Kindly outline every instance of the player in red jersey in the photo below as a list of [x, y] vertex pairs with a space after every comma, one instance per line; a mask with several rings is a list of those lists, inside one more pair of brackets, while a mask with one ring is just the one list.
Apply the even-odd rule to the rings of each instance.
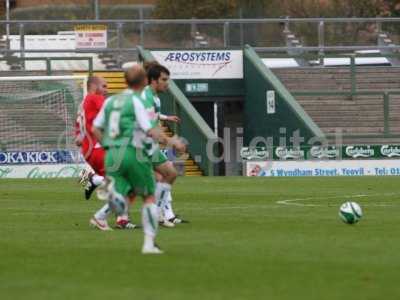
[[[104, 182], [105, 171], [104, 162], [105, 151], [92, 133], [93, 122], [105, 102], [105, 97], [107, 93], [107, 83], [104, 78], [94, 76], [89, 78], [87, 84], [87, 88], [88, 94], [82, 102], [80, 109], [78, 113], [76, 133], [76, 144], [81, 147], [81, 152], [88, 164], [93, 169], [94, 173], [84, 169], [80, 175], [80, 182], [85, 185], [85, 199], [89, 199], [94, 190]], [[130, 222], [129, 216], [127, 215], [117, 219], [116, 226], [121, 229], [136, 229], [138, 226]], [[107, 203], [101, 209], [96, 212], [95, 216], [107, 215], [111, 210]], [[92, 225], [102, 230], [110, 230], [110, 226], [102, 226], [102, 224], [95, 222], [96, 218], [90, 221]]]
[[96, 187], [100, 185], [104, 180], [105, 171], [104, 166], [104, 159], [105, 151], [98, 142], [92, 132], [92, 126], [93, 122], [104, 103], [107, 92], [107, 83], [105, 79], [101, 77], [93, 76], [88, 78], [87, 85], [87, 94], [81, 104], [78, 114], [76, 136], [76, 144], [81, 147], [81, 152], [86, 162], [88, 163], [95, 173], [85, 170], [81, 174], [80, 182], [85, 185], [85, 199], [88, 200]]

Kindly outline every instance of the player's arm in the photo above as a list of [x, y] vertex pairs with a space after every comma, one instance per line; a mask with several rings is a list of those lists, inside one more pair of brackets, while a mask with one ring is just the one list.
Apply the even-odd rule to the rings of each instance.
[[82, 146], [82, 142], [84, 138], [84, 118], [82, 110], [82, 105], [84, 104], [81, 104], [78, 110], [74, 128], [75, 143], [78, 147]]
[[78, 118], [75, 123], [74, 134], [75, 132], [75, 144], [76, 146], [81, 147], [82, 145], [83, 138], [81, 133], [80, 126]]
[[101, 143], [103, 138], [103, 134], [105, 126], [105, 108], [107, 101], [105, 101], [103, 105], [93, 122], [92, 132], [96, 139]]
[[148, 136], [149, 136], [156, 140], [160, 143], [172, 146], [174, 148], [179, 152], [183, 152], [186, 150], [186, 146], [179, 138], [175, 137], [175, 136], [171, 138], [166, 135], [161, 129], [158, 125], [157, 127], [153, 128], [152, 128], [147, 132]]
[[138, 123], [141, 129], [149, 136], [158, 142], [170, 145], [180, 152], [184, 152], [187, 146], [176, 137], [170, 138], [163, 132], [159, 126], [153, 127], [152, 128], [150, 120], [148, 114], [141, 101], [135, 98], [133, 101], [135, 109], [136, 117]]
[[181, 121], [179, 117], [174, 115], [168, 115], [160, 114], [159, 117], [161, 121], [168, 121], [176, 123], [180, 123], [180, 121]]
[[174, 115], [169, 115], [161, 114], [161, 103], [159, 98], [157, 97], [155, 97], [154, 100], [156, 111], [160, 112], [159, 113], [159, 117], [160, 121], [168, 121], [176, 123], [178, 123], [181, 121], [179, 117]]
[[93, 134], [100, 143], [100, 145], [103, 137], [103, 129], [99, 128], [98, 129], [95, 125], [92, 129], [92, 132]]

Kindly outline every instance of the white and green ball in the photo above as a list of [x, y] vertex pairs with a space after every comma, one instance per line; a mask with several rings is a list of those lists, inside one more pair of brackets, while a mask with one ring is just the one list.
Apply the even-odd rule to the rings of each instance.
[[354, 224], [358, 222], [362, 217], [362, 210], [360, 206], [360, 205], [355, 202], [345, 202], [340, 206], [339, 215], [340, 217], [343, 221], [344, 222], [348, 224]]

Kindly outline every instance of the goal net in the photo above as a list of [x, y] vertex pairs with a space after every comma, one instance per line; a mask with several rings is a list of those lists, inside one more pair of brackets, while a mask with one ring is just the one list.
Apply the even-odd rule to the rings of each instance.
[[74, 141], [74, 130], [77, 110], [86, 92], [87, 76], [28, 76], [24, 77], [0, 77], [0, 152], [64, 151], [75, 150]]

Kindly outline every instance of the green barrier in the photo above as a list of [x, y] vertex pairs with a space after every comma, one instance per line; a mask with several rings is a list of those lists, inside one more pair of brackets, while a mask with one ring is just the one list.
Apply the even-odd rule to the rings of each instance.
[[[189, 143], [188, 148], [189, 153], [195, 160], [206, 175], [211, 176], [215, 175], [215, 163], [214, 163], [208, 159], [207, 151], [216, 155], [217, 148], [215, 143], [218, 139], [207, 124], [178, 87], [173, 80], [170, 80], [168, 92], [160, 96], [162, 103], [162, 111], [166, 114], [173, 114], [179, 116], [181, 120], [180, 125], [173, 125], [172, 129], [178, 135], [187, 139]], [[155, 60], [150, 51], [144, 49], [141, 47], [137, 47], [142, 61], [153, 61]], [[207, 149], [207, 145], [209, 145], [209, 149]]]
[[[246, 46], [244, 50], [244, 76], [246, 92], [245, 111], [245, 122], [244, 143], [248, 146], [252, 139], [256, 137], [273, 137], [275, 145], [280, 143], [281, 128], [285, 128], [285, 132], [288, 136], [292, 136], [295, 131], [300, 130], [300, 135], [304, 137], [306, 140], [315, 137], [323, 139], [325, 135], [304, 110], [280, 81], [263, 63], [259, 56], [250, 46]], [[291, 143], [288, 139], [286, 142]]]

